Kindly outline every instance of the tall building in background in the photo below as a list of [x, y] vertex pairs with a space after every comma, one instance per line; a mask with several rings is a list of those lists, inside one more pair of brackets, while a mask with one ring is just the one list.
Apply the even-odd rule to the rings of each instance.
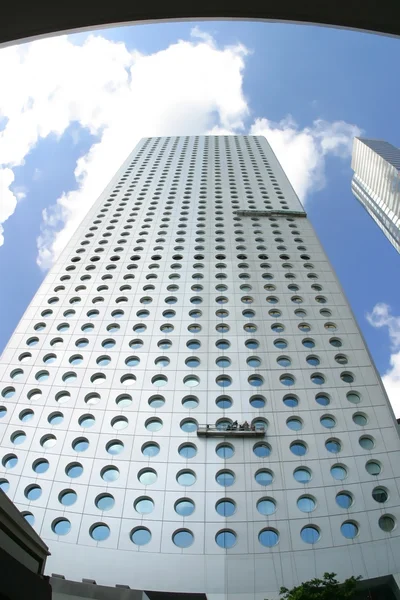
[[384, 233], [396, 250], [400, 253], [400, 150], [385, 141], [359, 138], [355, 138], [353, 146], [352, 165], [354, 172], [351, 185], [353, 193]]
[[1, 365], [1, 485], [49, 547], [48, 569], [75, 581], [86, 577], [106, 585], [123, 584], [139, 590], [184, 593], [212, 600], [260, 600], [277, 597], [281, 584], [289, 587], [328, 571], [344, 578], [353, 574], [372, 579], [400, 573], [399, 484], [400, 444], [396, 422], [376, 370], [339, 283], [297, 197], [265, 138], [250, 136], [144, 138], [133, 151], [79, 227], [33, 299], [4, 352]]

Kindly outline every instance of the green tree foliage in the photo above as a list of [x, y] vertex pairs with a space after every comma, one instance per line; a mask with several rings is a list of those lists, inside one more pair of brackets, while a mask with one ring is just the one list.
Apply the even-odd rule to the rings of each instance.
[[295, 587], [290, 590], [284, 587], [280, 588], [280, 595], [282, 600], [350, 600], [356, 598], [356, 590], [357, 582], [362, 577], [351, 577], [347, 579], [342, 583], [339, 583], [335, 573], [325, 573], [322, 579], [315, 578], [300, 585]]

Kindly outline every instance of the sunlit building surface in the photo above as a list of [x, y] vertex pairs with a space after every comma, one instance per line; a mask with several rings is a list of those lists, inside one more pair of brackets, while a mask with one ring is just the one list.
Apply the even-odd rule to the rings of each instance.
[[136, 590], [201, 594], [212, 600], [260, 600], [277, 597], [281, 584], [290, 587], [327, 571], [337, 573], [340, 579], [353, 575], [376, 578], [400, 573], [399, 508], [400, 444], [396, 422], [376, 370], [336, 276], [293, 189], [265, 139], [253, 136], [144, 138], [133, 151], [83, 221], [36, 294], [3, 353], [0, 369], [1, 485], [49, 547], [48, 571], [78, 582], [85, 578], [106, 586], [127, 585]]
[[351, 186], [353, 193], [377, 224], [398, 252], [400, 252], [400, 150], [385, 141], [355, 138], [353, 147], [352, 166], [354, 173]]

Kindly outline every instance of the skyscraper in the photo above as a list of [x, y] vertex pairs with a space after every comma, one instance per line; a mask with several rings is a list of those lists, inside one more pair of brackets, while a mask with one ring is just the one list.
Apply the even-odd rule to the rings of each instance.
[[77, 230], [31, 302], [3, 354], [0, 371], [2, 463], [1, 485], [50, 547], [49, 570], [73, 580], [91, 578], [105, 585], [125, 584], [137, 589], [206, 594], [207, 599], [256, 600], [277, 596], [281, 584], [289, 587], [326, 571], [372, 578], [400, 573], [399, 490], [400, 441], [395, 420], [381, 382], [338, 281], [296, 195], [265, 138], [249, 136], [144, 138], [130, 155]]
[[360, 138], [355, 138], [353, 146], [352, 167], [354, 171], [351, 187], [354, 195], [361, 203], [396, 249], [400, 253], [400, 150], [385, 141]]

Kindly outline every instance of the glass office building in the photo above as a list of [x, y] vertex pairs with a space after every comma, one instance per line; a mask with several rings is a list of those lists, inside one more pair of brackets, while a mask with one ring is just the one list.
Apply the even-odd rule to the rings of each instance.
[[399, 504], [400, 440], [391, 407], [356, 322], [332, 268], [300, 202], [266, 140], [252, 135], [144, 138], [133, 151], [78, 228], [32, 300], [3, 353], [0, 369], [1, 485], [49, 547], [48, 569], [74, 580], [89, 578], [106, 585], [124, 584], [139, 590], [204, 594], [210, 600], [260, 600], [277, 597], [281, 585], [291, 586], [327, 572], [336, 572], [340, 579], [356, 574], [370, 579], [400, 573]]
[[354, 171], [351, 186], [354, 196], [358, 199], [386, 236], [397, 251], [400, 252], [400, 150], [385, 141], [359, 138], [355, 138], [353, 146], [352, 167]]

